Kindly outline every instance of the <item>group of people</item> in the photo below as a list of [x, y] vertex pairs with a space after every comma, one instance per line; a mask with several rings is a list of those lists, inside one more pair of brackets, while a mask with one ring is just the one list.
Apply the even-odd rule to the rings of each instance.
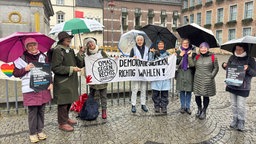
[[[99, 52], [99, 58], [108, 56], [104, 51], [99, 50], [96, 40], [92, 38], [88, 38], [84, 40], [84, 44], [76, 55], [74, 51], [70, 46], [71, 40], [74, 37], [66, 32], [61, 32], [57, 35], [59, 40], [56, 47], [51, 50], [46, 54], [42, 53], [38, 48], [38, 43], [35, 39], [30, 37], [25, 39], [24, 44], [26, 51], [18, 59], [14, 61], [15, 68], [13, 74], [16, 77], [20, 77], [22, 81], [23, 104], [28, 107], [28, 117], [30, 140], [33, 143], [46, 139], [47, 135], [43, 132], [44, 124], [44, 120], [45, 106], [52, 98], [51, 94], [51, 90], [53, 90], [53, 99], [57, 104], [57, 118], [60, 130], [67, 131], [69, 132], [74, 130], [73, 125], [77, 124], [77, 121], [70, 118], [69, 115], [69, 110], [73, 102], [78, 99], [78, 72], [80, 72], [85, 65], [84, 59], [85, 55], [88, 56], [93, 55]], [[33, 62], [47, 63], [51, 63], [51, 69], [54, 74], [54, 79], [51, 80], [49, 86], [46, 90], [36, 91], [30, 87], [31, 75], [31, 71], [34, 66]], [[97, 85], [90, 85], [90, 92], [89, 96], [93, 96], [96, 101], [101, 103], [102, 111], [102, 118], [105, 119], [107, 118], [107, 84], [101, 84]]]
[[[93, 38], [88, 38], [84, 39], [83, 48], [82, 46], [76, 55], [74, 51], [70, 46], [71, 40], [74, 37], [66, 32], [61, 32], [57, 35], [59, 40], [56, 47], [53, 50], [51, 56], [44, 54], [38, 50], [38, 42], [33, 38], [27, 38], [24, 43], [26, 50], [21, 57], [14, 61], [15, 69], [13, 75], [22, 79], [23, 105], [28, 107], [28, 118], [30, 138], [31, 143], [46, 139], [47, 135], [43, 132], [44, 124], [44, 117], [45, 105], [52, 99], [50, 91], [53, 89], [53, 97], [58, 106], [57, 116], [59, 129], [66, 131], [74, 131], [73, 125], [78, 123], [69, 117], [69, 110], [71, 105], [78, 97], [78, 73], [85, 67], [84, 57], [93, 55], [99, 58], [108, 58], [107, 54], [102, 50], [100, 50], [97, 44], [97, 40]], [[176, 80], [176, 88], [179, 92], [180, 98], [180, 113], [184, 113], [193, 114], [190, 108], [191, 102], [192, 92], [194, 93], [196, 102], [198, 109], [196, 116], [200, 119], [205, 119], [211, 96], [216, 96], [216, 91], [215, 76], [217, 75], [219, 68], [217, 57], [209, 51], [210, 45], [206, 42], [202, 42], [199, 47], [199, 54], [196, 54], [195, 50], [190, 43], [189, 39], [183, 39], [179, 50], [175, 53], [177, 56], [177, 68], [175, 76]], [[229, 59], [227, 63], [223, 63], [222, 66], [225, 70], [230, 65], [243, 65], [246, 73], [243, 84], [240, 87], [227, 85], [226, 90], [230, 93], [232, 105], [233, 117], [230, 127], [243, 131], [244, 130], [246, 97], [249, 96], [251, 80], [252, 77], [256, 76], [256, 65], [255, 60], [248, 55], [248, 46], [244, 44], [239, 44], [234, 47], [233, 55]], [[164, 58], [170, 55], [166, 50], [165, 41], [157, 40], [155, 48], [149, 48], [145, 45], [145, 41], [142, 35], [136, 36], [136, 44], [130, 53], [130, 57], [151, 61]], [[54, 73], [54, 77], [51, 81], [48, 88], [45, 90], [35, 92], [30, 86], [30, 80], [31, 70], [34, 66], [32, 62], [51, 63], [51, 69]], [[171, 86], [170, 80], [151, 81], [151, 87], [153, 91], [152, 95], [152, 99], [154, 103], [154, 111], [157, 113], [167, 113], [167, 107], [169, 103], [168, 96], [168, 92]], [[145, 112], [149, 112], [146, 103], [146, 88], [147, 82], [143, 81], [133, 81], [132, 87], [131, 104], [132, 105], [131, 112], [136, 114], [136, 108], [137, 92], [141, 90], [140, 104], [141, 102], [141, 109]], [[98, 84], [96, 85], [90, 85], [90, 96], [94, 97], [96, 101], [100, 103], [102, 110], [102, 118], [107, 119], [107, 84]]]
[[[176, 84], [176, 90], [179, 91], [180, 101], [180, 113], [186, 113], [190, 115], [193, 113], [190, 108], [191, 102], [192, 92], [194, 93], [197, 110], [195, 116], [201, 120], [206, 119], [206, 112], [210, 102], [210, 97], [215, 96], [216, 94], [216, 87], [215, 78], [219, 70], [219, 66], [217, 58], [214, 54], [209, 51], [210, 47], [207, 42], [202, 42], [199, 47], [199, 54], [197, 54], [195, 48], [190, 43], [189, 39], [182, 39], [180, 48], [174, 53], [178, 56], [176, 61], [177, 69], [175, 74]], [[249, 56], [249, 45], [244, 43], [238, 43], [233, 48], [233, 53], [228, 60], [228, 62], [224, 62], [222, 66], [225, 71], [228, 67], [235, 66], [242, 66], [245, 72], [245, 76], [243, 79], [242, 85], [236, 86], [226, 83], [226, 91], [230, 93], [230, 97], [232, 106], [232, 112], [233, 118], [229, 126], [240, 131], [245, 131], [246, 99], [249, 95], [251, 87], [251, 79], [256, 76], [256, 65], [255, 59]], [[170, 56], [166, 50], [164, 41], [159, 39], [156, 43], [156, 48], [150, 48], [146, 47], [143, 36], [140, 35], [136, 37], [136, 46], [130, 51], [130, 57], [138, 58], [151, 61]], [[151, 81], [151, 89], [153, 90], [152, 97], [154, 104], [154, 111], [157, 113], [161, 112], [163, 113], [167, 113], [167, 106], [169, 102], [168, 97], [168, 92], [170, 89], [170, 80], [162, 80], [160, 81]], [[136, 113], [136, 102], [138, 89], [141, 91], [141, 107], [144, 112], [148, 112], [148, 109], [146, 105], [146, 82], [140, 81], [135, 81], [133, 84], [131, 100], [132, 107], [131, 109], [132, 113]]]

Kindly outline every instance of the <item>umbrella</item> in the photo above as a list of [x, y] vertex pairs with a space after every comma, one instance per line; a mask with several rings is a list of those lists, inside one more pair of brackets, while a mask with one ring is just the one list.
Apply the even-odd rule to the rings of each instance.
[[256, 57], [256, 37], [250, 36], [246, 36], [238, 39], [234, 39], [227, 42], [221, 45], [221, 49], [222, 49], [232, 52], [235, 45], [239, 43], [244, 43], [248, 44], [250, 54], [252, 57]]
[[122, 54], [128, 56], [132, 48], [136, 45], [136, 36], [138, 35], [142, 35], [144, 37], [145, 41], [147, 47], [150, 47], [152, 43], [151, 41], [145, 32], [137, 30], [132, 30], [127, 32], [122, 35], [121, 36], [119, 42], [118, 47]]
[[55, 25], [49, 33], [49, 34], [53, 34], [58, 33], [62, 31], [72, 32], [70, 33], [75, 34], [79, 34], [80, 44], [82, 44], [81, 40], [80, 33], [89, 33], [95, 31], [102, 31], [104, 26], [102, 24], [95, 20], [80, 18], [74, 18], [72, 19]]
[[9, 63], [7, 62], [12, 62], [18, 58], [20, 56], [21, 56], [26, 49], [24, 45], [24, 42], [26, 38], [31, 37], [36, 39], [38, 43], [38, 49], [42, 52], [46, 52], [50, 49], [52, 45], [55, 41], [47, 36], [43, 34], [35, 32], [16, 32], [9, 36], [0, 39], [0, 60]]
[[220, 46], [219, 45], [212, 31], [208, 29], [202, 27], [194, 23], [192, 23], [180, 27], [176, 29], [179, 34], [181, 38], [187, 38], [189, 39], [191, 44], [196, 46], [199, 47], [199, 45], [203, 42], [207, 42], [211, 48], [216, 47]]
[[158, 26], [149, 24], [150, 25], [147, 25], [141, 28], [141, 30], [145, 32], [151, 40], [153, 44], [153, 47], [156, 48], [156, 45], [157, 41], [162, 40], [166, 43], [165, 44], [166, 49], [175, 48], [175, 46], [177, 38], [165, 27]]

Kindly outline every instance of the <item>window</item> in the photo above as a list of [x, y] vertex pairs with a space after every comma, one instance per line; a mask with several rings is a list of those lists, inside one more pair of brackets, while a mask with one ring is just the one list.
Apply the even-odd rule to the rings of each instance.
[[236, 39], [235, 38], [235, 29], [229, 29], [228, 34], [228, 40]]
[[247, 18], [252, 18], [253, 8], [253, 2], [252, 1], [250, 2], [245, 3], [245, 9], [244, 16], [245, 20]]
[[188, 24], [189, 20], [188, 21], [188, 16], [184, 16], [183, 19], [183, 23], [184, 25]]
[[56, 4], [59, 5], [64, 5], [64, 0], [56, 0]]
[[56, 16], [57, 20], [56, 19], [57, 24], [60, 23], [64, 22], [64, 17], [65, 13], [61, 11], [57, 11], [59, 12], [56, 12]]
[[212, 11], [207, 11], [206, 14], [206, 23], [204, 24], [211, 24], [211, 19]]
[[128, 13], [127, 8], [123, 8], [125, 7], [121, 8], [122, 14], [122, 21], [121, 19], [122, 23], [123, 29], [126, 29], [127, 25], [127, 17]]
[[197, 13], [197, 24], [200, 25], [201, 25], [201, 13]]
[[136, 8], [135, 11], [135, 29], [139, 29], [140, 27], [140, 23], [141, 13], [141, 9], [140, 8]]
[[193, 7], [195, 2], [195, 0], [190, 0], [190, 7]]
[[202, 0], [197, 0], [197, 4], [202, 4]]
[[149, 9], [148, 12], [148, 24], [153, 24], [154, 10], [153, 9]]
[[183, 5], [183, 9], [188, 8], [188, 0], [184, 0]]
[[230, 6], [230, 16], [229, 20], [232, 21], [236, 20], [237, 14], [237, 5], [233, 5], [235, 6]]
[[219, 8], [217, 11], [217, 23], [223, 22], [223, 8]]
[[194, 14], [191, 14], [190, 17], [190, 23], [194, 23]]
[[216, 33], [216, 39], [218, 40], [219, 44], [222, 44], [222, 30], [217, 30]]
[[161, 25], [165, 27], [166, 25], [166, 19], [167, 15], [166, 10], [162, 10], [161, 13]]
[[243, 36], [251, 35], [251, 28], [243, 28]]

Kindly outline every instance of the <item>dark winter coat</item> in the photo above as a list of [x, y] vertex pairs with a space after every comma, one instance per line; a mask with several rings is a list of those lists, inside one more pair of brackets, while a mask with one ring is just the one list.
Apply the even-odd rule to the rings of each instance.
[[61, 45], [57, 45], [54, 49], [53, 51], [52, 58], [52, 70], [54, 73], [54, 86], [53, 88], [54, 98], [59, 105], [66, 104], [70, 104], [74, 102], [74, 101], [78, 99], [78, 77], [77, 72], [75, 72], [70, 68], [73, 67], [77, 67], [75, 66], [82, 68], [84, 65], [84, 61], [83, 57], [78, 54], [77, 56], [75, 55], [74, 50], [68, 47], [65, 47]]
[[195, 69], [194, 71], [194, 65], [193, 58], [194, 58], [196, 54], [194, 52], [192, 56], [193, 57], [188, 57], [188, 68], [185, 72], [181, 67], [181, 65], [183, 57], [182, 57], [179, 55], [181, 51], [179, 50], [175, 53], [177, 53], [177, 61], [176, 63], [178, 66], [176, 73], [176, 89], [180, 91], [184, 91], [191, 92], [193, 91], [193, 85], [194, 73]]
[[246, 71], [244, 80], [242, 85], [240, 86], [235, 86], [227, 85], [226, 87], [226, 91], [228, 91], [236, 95], [238, 95], [242, 96], [247, 97], [249, 96], [249, 92], [251, 88], [251, 79], [256, 76], [256, 63], [254, 59], [254, 58], [246, 56], [244, 57], [236, 57], [235, 55], [231, 55], [227, 63], [227, 66], [232, 65], [248, 65], [248, 69]]
[[193, 91], [196, 96], [212, 96], [216, 95], [216, 90], [215, 77], [217, 74], [219, 70], [218, 60], [217, 59], [215, 55], [214, 57], [214, 61], [213, 63], [211, 53], [207, 53], [203, 55], [201, 53], [200, 56], [198, 59], [194, 58], [195, 71], [194, 80], [194, 86]]

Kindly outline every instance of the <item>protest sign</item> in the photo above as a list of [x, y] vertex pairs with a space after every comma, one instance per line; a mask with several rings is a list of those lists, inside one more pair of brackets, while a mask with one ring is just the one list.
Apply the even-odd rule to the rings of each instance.
[[45, 90], [47, 89], [51, 81], [51, 75], [50, 64], [46, 63], [33, 62], [33, 64], [35, 67], [31, 69], [30, 80], [30, 87], [33, 89], [38, 92], [38, 91]]
[[120, 58], [116, 59], [112, 58], [103, 58], [97, 59], [92, 55], [90, 56], [85, 57], [86, 76], [86, 80], [88, 84], [97, 84], [113, 82], [128, 81], [153, 81], [164, 80], [168, 79], [173, 78], [175, 74], [176, 62], [176, 55], [172, 55], [168, 57], [161, 59], [153, 61], [146, 61], [141, 59], [127, 58]]
[[241, 86], [243, 83], [243, 79], [244, 81], [245, 75], [244, 66], [231, 65], [227, 67], [227, 74], [226, 79], [225, 81], [227, 85], [237, 86]]

